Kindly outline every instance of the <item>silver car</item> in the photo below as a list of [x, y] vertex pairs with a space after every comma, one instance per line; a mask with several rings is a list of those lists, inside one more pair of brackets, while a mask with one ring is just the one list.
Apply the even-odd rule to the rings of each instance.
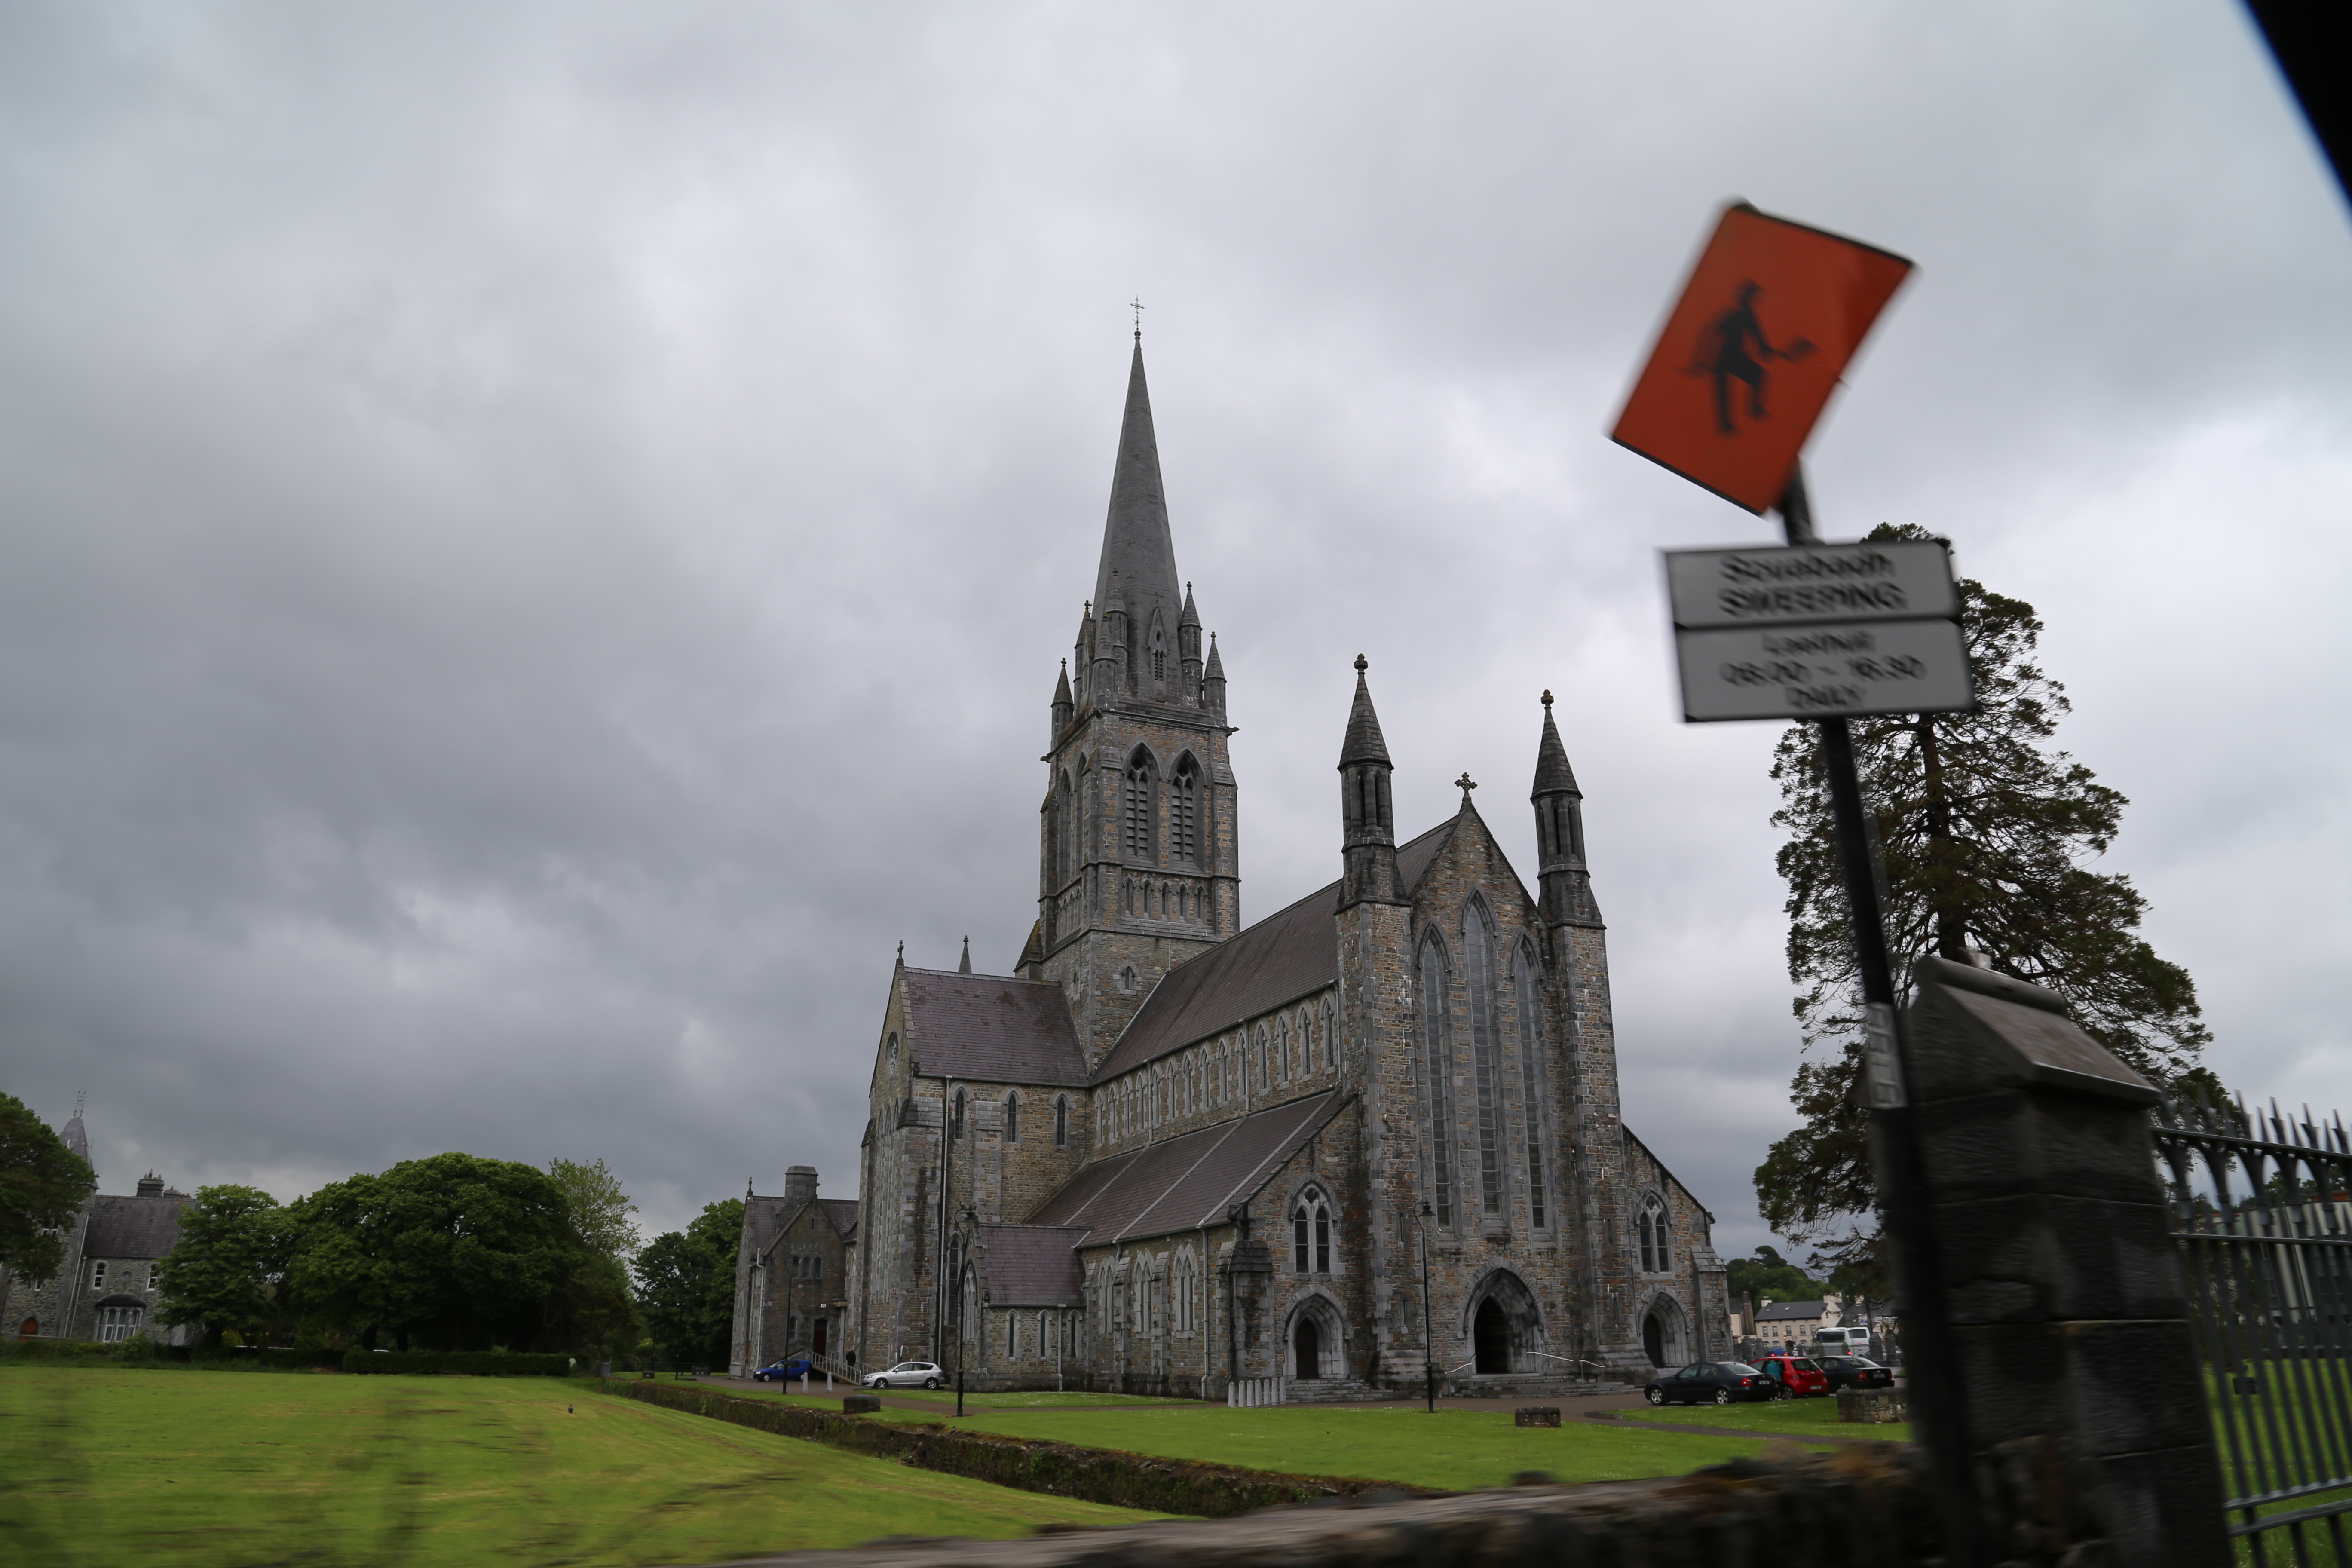
[[864, 1385], [870, 1388], [907, 1387], [917, 1386], [936, 1390], [941, 1386], [944, 1374], [937, 1364], [922, 1361], [907, 1361], [884, 1371], [871, 1374], [864, 1379]]

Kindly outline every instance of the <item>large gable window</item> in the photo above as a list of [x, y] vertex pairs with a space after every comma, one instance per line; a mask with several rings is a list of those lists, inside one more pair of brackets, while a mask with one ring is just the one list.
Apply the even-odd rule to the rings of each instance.
[[1435, 1221], [1442, 1228], [1453, 1225], [1453, 1163], [1449, 983], [1443, 950], [1433, 939], [1421, 948], [1417, 976], [1422, 1009], [1421, 1029], [1429, 1098], [1432, 1195]]

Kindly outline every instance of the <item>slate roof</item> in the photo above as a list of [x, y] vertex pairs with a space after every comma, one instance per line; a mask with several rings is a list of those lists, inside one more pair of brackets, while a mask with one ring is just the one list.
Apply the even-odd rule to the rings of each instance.
[[1083, 1086], [1088, 1079], [1065, 994], [1057, 984], [1007, 977], [908, 968], [902, 973], [909, 1049], [926, 1077], [950, 1076], [969, 1080], [1056, 1086]]
[[857, 1227], [859, 1214], [859, 1200], [846, 1199], [820, 1199], [817, 1205], [839, 1235], [845, 1238], [853, 1237]]
[[1065, 1226], [1087, 1233], [1073, 1245], [1100, 1246], [1124, 1237], [1158, 1236], [1223, 1221], [1227, 1208], [1254, 1195], [1274, 1172], [1347, 1102], [1335, 1089], [1254, 1112], [1250, 1115], [1095, 1162], [1079, 1173], [1029, 1216], [1032, 1226]]
[[1076, 1248], [1087, 1234], [1084, 1227], [1037, 1226], [984, 1226], [978, 1228], [981, 1243], [976, 1257], [992, 1306], [1077, 1306], [1083, 1304], [1083, 1278]]
[[83, 1257], [93, 1259], [158, 1258], [169, 1252], [177, 1242], [182, 1213], [192, 1202], [181, 1194], [148, 1197], [100, 1195], [94, 1200], [82, 1249]]
[[[1169, 972], [1154, 988], [1094, 1076], [1100, 1082], [1338, 981], [1338, 941], [1334, 924], [1342, 884], [1336, 881]], [[1400, 883], [1408, 892], [1416, 886], [1455, 825], [1456, 816], [1398, 849]]]
[[1816, 1299], [1809, 1300], [1773, 1302], [1760, 1309], [1757, 1315], [1759, 1321], [1816, 1319], [1823, 1316], [1824, 1300]]

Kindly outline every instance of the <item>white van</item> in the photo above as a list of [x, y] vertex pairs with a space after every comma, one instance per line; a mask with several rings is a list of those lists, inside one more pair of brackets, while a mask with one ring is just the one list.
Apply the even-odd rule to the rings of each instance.
[[1824, 1354], [1863, 1354], [1867, 1352], [1871, 1335], [1866, 1328], [1830, 1328], [1818, 1331], [1818, 1352]]

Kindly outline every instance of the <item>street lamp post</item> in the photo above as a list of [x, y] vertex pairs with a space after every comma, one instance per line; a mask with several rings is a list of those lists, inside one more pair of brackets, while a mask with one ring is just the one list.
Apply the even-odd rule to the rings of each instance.
[[966, 1241], [961, 1251], [962, 1266], [954, 1283], [957, 1371], [957, 1417], [964, 1416], [966, 1344], [971, 1333], [971, 1326], [965, 1318], [966, 1281], [972, 1268], [971, 1237], [978, 1218], [973, 1210], [967, 1205], [961, 1216], [965, 1225]]
[[1422, 1300], [1423, 1321], [1425, 1393], [1428, 1412], [1434, 1414], [1434, 1378], [1435, 1374], [1430, 1300], [1427, 1237], [1428, 1224], [1433, 1214], [1431, 1205], [1425, 1200], [1420, 1207], [1420, 1238]]

